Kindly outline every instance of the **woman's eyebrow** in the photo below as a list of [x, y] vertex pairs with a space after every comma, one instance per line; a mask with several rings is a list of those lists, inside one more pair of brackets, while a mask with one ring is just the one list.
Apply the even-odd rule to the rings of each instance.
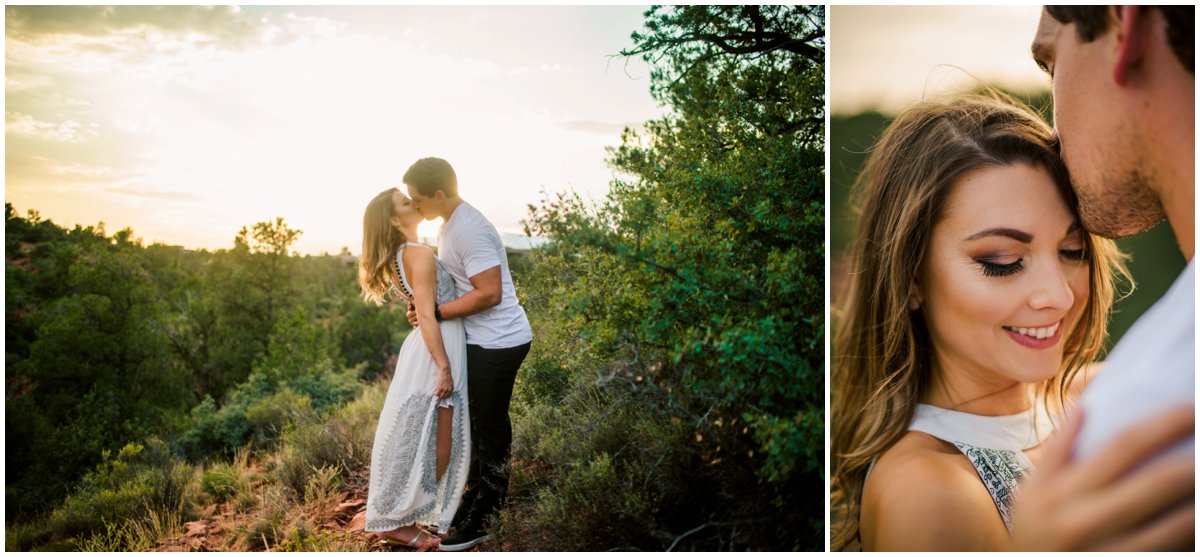
[[1014, 229], [1008, 228], [993, 228], [984, 230], [971, 235], [966, 238], [967, 241], [979, 239], [984, 237], [995, 236], [1007, 237], [1025, 243], [1031, 243], [1034, 237], [1029, 233]]

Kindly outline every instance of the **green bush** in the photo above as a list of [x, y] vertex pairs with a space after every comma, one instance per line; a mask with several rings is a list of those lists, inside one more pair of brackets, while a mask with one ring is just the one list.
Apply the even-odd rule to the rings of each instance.
[[195, 469], [178, 458], [167, 445], [154, 437], [150, 437], [144, 445], [135, 443], [128, 444], [115, 455], [106, 453], [104, 462], [86, 476], [79, 490], [69, 496], [62, 506], [51, 513], [47, 521], [48, 533], [57, 538], [79, 537], [99, 533], [120, 532], [126, 520], [142, 521], [164, 516], [189, 516], [194, 512], [193, 505], [202, 489]]
[[281, 437], [284, 429], [290, 425], [306, 425], [317, 421], [317, 415], [312, 406], [311, 398], [303, 394], [298, 394], [285, 385], [281, 390], [250, 404], [246, 410], [244, 418], [252, 433], [252, 447], [273, 447]]
[[363, 386], [358, 380], [360, 368], [335, 370], [328, 335], [321, 325], [308, 320], [303, 309], [295, 308], [281, 316], [270, 339], [268, 351], [259, 360], [247, 381], [232, 389], [225, 404], [219, 407], [211, 397], [207, 397], [190, 412], [189, 424], [176, 441], [190, 457], [197, 459], [217, 454], [229, 454], [248, 443], [257, 450], [275, 447], [286, 428], [317, 422], [319, 415], [356, 396]]
[[328, 466], [333, 466], [345, 477], [369, 465], [376, 425], [389, 385], [389, 381], [378, 381], [366, 388], [358, 398], [342, 406], [336, 408], [320, 422], [294, 426], [285, 430], [279, 450], [280, 464], [277, 472], [280, 482], [291, 489], [298, 496], [303, 495], [313, 471]]
[[253, 495], [253, 490], [260, 476], [249, 467], [249, 451], [247, 447], [236, 451], [230, 462], [220, 461], [211, 463], [203, 473], [202, 481], [205, 492], [209, 493], [218, 503], [233, 499], [237, 502], [238, 510], [244, 510], [246, 501], [244, 495]]

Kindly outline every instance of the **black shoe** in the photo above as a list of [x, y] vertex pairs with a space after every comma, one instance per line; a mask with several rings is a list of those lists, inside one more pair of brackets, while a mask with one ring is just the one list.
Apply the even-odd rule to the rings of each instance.
[[490, 541], [492, 538], [474, 517], [471, 517], [462, 524], [448, 537], [442, 540], [440, 547], [441, 551], [449, 551], [451, 552], [467, 550], [477, 545]]

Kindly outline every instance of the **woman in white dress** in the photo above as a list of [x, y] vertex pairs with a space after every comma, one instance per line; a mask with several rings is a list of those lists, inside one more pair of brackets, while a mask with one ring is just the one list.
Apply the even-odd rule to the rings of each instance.
[[1043, 442], [1087, 378], [1102, 350], [1116, 277], [1125, 271], [1114, 242], [1087, 233], [1080, 225], [1074, 197], [1050, 127], [1025, 107], [987, 97], [922, 102], [897, 117], [877, 142], [856, 187], [862, 209], [852, 255], [846, 301], [840, 309], [831, 368], [832, 549], [898, 550], [1008, 550], [1017, 488], [1037, 463]]
[[414, 243], [422, 217], [411, 207], [411, 200], [394, 187], [374, 197], [364, 215], [363, 249], [358, 278], [364, 300], [381, 306], [387, 294], [400, 295], [416, 308], [419, 326], [405, 339], [379, 421], [372, 453], [365, 531], [376, 532], [385, 544], [397, 544], [419, 549], [435, 548], [440, 541], [421, 527], [434, 527], [440, 533], [446, 533], [464, 492], [470, 457], [469, 420], [467, 400], [465, 329], [459, 319], [438, 322], [437, 304], [457, 298], [456, 286], [430, 248]]

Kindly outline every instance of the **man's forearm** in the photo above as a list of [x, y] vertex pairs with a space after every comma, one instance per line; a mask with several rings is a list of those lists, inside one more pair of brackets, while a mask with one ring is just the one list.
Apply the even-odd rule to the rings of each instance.
[[476, 314], [496, 306], [502, 301], [499, 293], [492, 294], [476, 289], [448, 302], [437, 305], [442, 320], [454, 319]]

